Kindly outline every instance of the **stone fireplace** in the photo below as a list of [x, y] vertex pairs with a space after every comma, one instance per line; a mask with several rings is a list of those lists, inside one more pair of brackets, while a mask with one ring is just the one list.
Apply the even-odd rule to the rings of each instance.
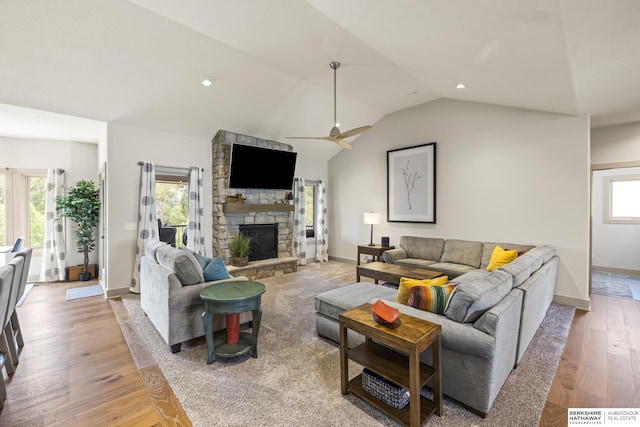
[[[219, 129], [212, 142], [213, 183], [213, 255], [222, 257], [226, 263], [230, 264], [229, 242], [239, 234], [241, 226], [257, 226], [268, 225], [275, 229], [276, 243], [275, 258], [274, 262], [279, 260], [286, 261], [290, 267], [292, 262], [297, 265], [292, 255], [293, 233], [293, 205], [282, 204], [282, 200], [286, 199], [288, 190], [249, 189], [228, 189], [228, 177], [231, 153], [231, 143], [239, 143], [278, 150], [293, 151], [292, 146], [274, 141], [266, 140], [221, 130]], [[228, 196], [234, 196], [238, 193], [242, 194], [243, 203], [226, 203]]]

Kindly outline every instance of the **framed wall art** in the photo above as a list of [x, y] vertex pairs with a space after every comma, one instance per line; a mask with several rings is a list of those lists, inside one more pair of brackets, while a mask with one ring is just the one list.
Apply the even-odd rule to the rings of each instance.
[[387, 208], [388, 222], [407, 222], [436, 223], [436, 142], [426, 144], [387, 151]]

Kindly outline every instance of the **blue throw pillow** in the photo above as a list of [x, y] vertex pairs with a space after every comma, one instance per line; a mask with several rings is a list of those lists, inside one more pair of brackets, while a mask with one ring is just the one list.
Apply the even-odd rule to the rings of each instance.
[[189, 251], [196, 259], [204, 271], [207, 265], [212, 259], [201, 255], [187, 248], [182, 248], [185, 250]]
[[230, 278], [230, 276], [224, 262], [219, 256], [210, 260], [203, 269], [203, 272], [205, 281], [210, 281], [221, 280]]

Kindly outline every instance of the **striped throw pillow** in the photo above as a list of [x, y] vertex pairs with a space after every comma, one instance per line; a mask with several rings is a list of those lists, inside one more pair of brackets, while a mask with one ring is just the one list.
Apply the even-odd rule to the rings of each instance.
[[456, 286], [455, 284], [449, 284], [445, 285], [438, 285], [416, 286], [411, 288], [408, 300], [407, 305], [422, 310], [432, 312], [436, 314], [443, 314], [445, 310], [448, 300]]

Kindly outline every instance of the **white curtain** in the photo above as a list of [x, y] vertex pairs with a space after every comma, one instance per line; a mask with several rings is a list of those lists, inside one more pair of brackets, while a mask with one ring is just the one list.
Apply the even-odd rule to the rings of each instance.
[[137, 235], [137, 243], [133, 274], [130, 289], [131, 292], [140, 293], [140, 261], [145, 252], [145, 248], [147, 243], [152, 240], [158, 240], [158, 229], [156, 209], [155, 184], [155, 168], [153, 163], [149, 162], [144, 162], [141, 167], [141, 177], [138, 224]]
[[326, 181], [322, 180], [317, 183], [317, 193], [316, 202], [314, 208], [316, 219], [316, 224], [314, 232], [316, 244], [316, 252], [315, 261], [325, 262], [328, 261], [328, 237], [327, 214], [327, 206]]
[[187, 244], [187, 248], [201, 255], [206, 256], [205, 237], [203, 232], [204, 218], [204, 202], [203, 179], [203, 169], [199, 167], [191, 167], [189, 175], [189, 192], [188, 215]]
[[294, 197], [293, 236], [293, 256], [297, 258], [299, 265], [306, 265], [306, 211], [305, 188], [305, 181], [301, 178], [295, 178], [293, 192]]
[[65, 240], [65, 226], [64, 217], [57, 215], [57, 205], [56, 200], [58, 196], [63, 196], [64, 181], [65, 173], [63, 169], [48, 169], [47, 174], [47, 178], [45, 200], [45, 223], [43, 249], [43, 260], [39, 280], [44, 282], [49, 281], [65, 280], [66, 255]]

